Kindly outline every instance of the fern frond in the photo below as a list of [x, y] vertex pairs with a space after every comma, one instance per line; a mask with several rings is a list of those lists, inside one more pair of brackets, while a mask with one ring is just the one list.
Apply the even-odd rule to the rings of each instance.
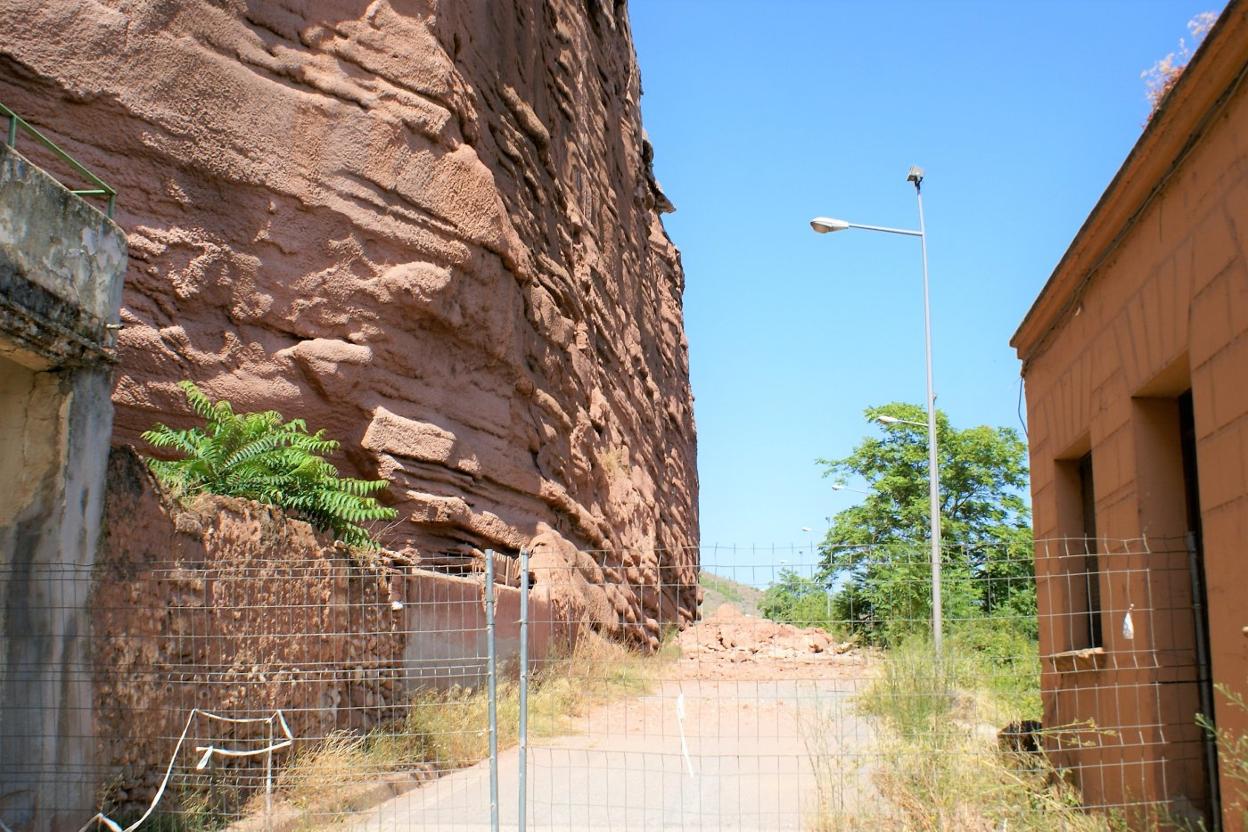
[[149, 465], [163, 483], [184, 493], [207, 492], [256, 500], [293, 512], [355, 547], [378, 548], [378, 544], [360, 523], [394, 518], [398, 513], [369, 496], [386, 488], [388, 481], [343, 478], [324, 455], [338, 451], [340, 443], [325, 436], [324, 429], [310, 434], [303, 419], [284, 420], [277, 410], [237, 414], [227, 400], [214, 401], [189, 381], [179, 383], [193, 412], [206, 422], [203, 427], [178, 432], [158, 423], [142, 437], [155, 447], [176, 450], [184, 455], [178, 460], [149, 460]]
[[347, 478], [339, 478], [338, 487], [346, 492], [359, 497], [363, 497], [385, 489], [389, 483], [385, 480], [366, 480]]
[[189, 455], [197, 453], [198, 445], [195, 439], [199, 434], [194, 430], [174, 430], [162, 424], [157, 424], [150, 430], [143, 433], [142, 438], [154, 446], [161, 448], [173, 448]]
[[226, 458], [223, 463], [223, 467], [228, 469], [238, 467], [270, 453], [287, 443], [288, 439], [282, 433], [266, 432], [246, 441]]
[[177, 385], [183, 392], [194, 413], [207, 421], [212, 414], [214, 402], [192, 382], [188, 380], [184, 380]]

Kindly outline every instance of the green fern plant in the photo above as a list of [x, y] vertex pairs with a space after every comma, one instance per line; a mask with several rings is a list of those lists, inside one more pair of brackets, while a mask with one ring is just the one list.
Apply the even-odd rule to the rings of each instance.
[[141, 436], [156, 448], [181, 452], [182, 458], [170, 460], [148, 459], [149, 464], [162, 484], [184, 494], [208, 493], [250, 499], [288, 510], [353, 547], [379, 549], [378, 543], [360, 523], [395, 518], [396, 511], [379, 503], [372, 495], [387, 487], [387, 480], [365, 480], [339, 477], [337, 469], [322, 457], [339, 449], [339, 442], [325, 437], [323, 429], [310, 434], [303, 419], [286, 420], [276, 411], [236, 414], [228, 400], [214, 401], [188, 380], [179, 383], [193, 411], [206, 422], [203, 426], [178, 431], [159, 423]]

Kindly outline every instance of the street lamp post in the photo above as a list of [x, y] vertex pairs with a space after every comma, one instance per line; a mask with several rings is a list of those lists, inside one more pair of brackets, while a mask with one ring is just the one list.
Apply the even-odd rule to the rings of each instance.
[[[818, 233], [830, 233], [851, 228], [917, 237], [921, 243], [923, 282], [928, 431], [932, 601], [932, 622], [934, 646], [938, 656], [942, 649], [941, 532], [939, 493], [938, 453], [936, 426], [935, 395], [933, 385], [930, 297], [925, 225], [921, 188], [924, 173], [919, 167], [911, 167], [906, 180], [914, 184], [918, 206], [919, 230], [914, 230], [859, 224], [826, 217], [817, 217], [809, 224]], [[893, 417], [881, 417], [880, 421], [886, 424], [906, 422]]]

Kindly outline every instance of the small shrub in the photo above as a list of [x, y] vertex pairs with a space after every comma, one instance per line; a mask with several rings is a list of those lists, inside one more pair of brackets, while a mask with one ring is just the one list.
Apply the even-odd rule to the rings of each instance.
[[1034, 626], [1034, 619], [1015, 620], [1003, 617], [991, 617], [969, 622], [961, 622], [946, 639], [946, 648], [957, 653], [968, 662], [974, 683], [987, 694], [1001, 724], [1024, 720], [1037, 720], [1041, 719], [1040, 676], [1041, 671], [1038, 640], [1030, 633]]
[[764, 592], [758, 604], [759, 612], [768, 619], [801, 627], [819, 627], [829, 632], [839, 632], [843, 629], [837, 616], [839, 611], [830, 595], [818, 579], [804, 577], [791, 569], [785, 568], [780, 571], [777, 581]]
[[910, 739], [949, 727], [951, 719], [986, 722], [998, 726], [1021, 720], [1037, 720], [1041, 717], [1039, 645], [1005, 620], [988, 619], [961, 623], [945, 638], [943, 656], [937, 660], [928, 634], [913, 635], [886, 652], [880, 674], [858, 700], [862, 713], [879, 718], [902, 739]]
[[1159, 108], [1169, 92], [1177, 83], [1193, 54], [1216, 22], [1218, 14], [1207, 11], [1196, 15], [1186, 23], [1193, 43], [1189, 46], [1186, 39], [1180, 38], [1178, 52], [1172, 52], [1156, 62], [1153, 66], [1141, 73], [1141, 78], [1146, 82], [1146, 95], [1151, 105], [1150, 120]]
[[880, 674], [860, 696], [858, 706], [862, 713], [880, 720], [902, 740], [913, 741], [950, 728], [962, 690], [973, 689], [974, 668], [970, 660], [958, 650], [946, 650], [942, 659], [937, 661], [930, 641], [925, 636], [911, 636], [886, 654]]
[[182, 459], [148, 461], [161, 483], [183, 495], [206, 493], [245, 498], [280, 507], [303, 518], [350, 545], [374, 550], [379, 545], [361, 523], [395, 518], [396, 512], [370, 496], [386, 488], [387, 480], [365, 480], [339, 477], [337, 469], [322, 457], [338, 450], [339, 442], [326, 438], [323, 430], [310, 434], [302, 419], [285, 420], [277, 411], [236, 414], [228, 401], [214, 401], [188, 380], [179, 384], [194, 412], [205, 421], [204, 426], [179, 431], [158, 423], [142, 437], [156, 447], [182, 452]]
[[[165, 794], [161, 804], [142, 825], [143, 832], [214, 832], [225, 828], [237, 817], [237, 813], [221, 803], [238, 796], [230, 788], [223, 788], [216, 805], [213, 804], [211, 787], [201, 785], [172, 787]], [[124, 813], [104, 812], [123, 829], [128, 828], [142, 817], [144, 809], [137, 809]], [[98, 829], [106, 829], [105, 824], [98, 824]], [[97, 828], [93, 823], [88, 825]]]
[[[1248, 827], [1248, 807], [1243, 796], [1248, 788], [1248, 734], [1219, 728], [1204, 714], [1199, 714], [1196, 719], [1197, 725], [1214, 738], [1217, 745], [1219, 769], [1223, 784], [1225, 818], [1236, 818], [1242, 826]], [[1239, 712], [1239, 720], [1248, 712], [1248, 704], [1243, 695], [1224, 684], [1216, 684], [1215, 689], [1227, 701], [1227, 706], [1221, 709], [1225, 714], [1232, 710]]]
[[[1030, 668], [1037, 648], [1026, 633], [1004, 621], [961, 622], [945, 640], [943, 654], [938, 660], [927, 637], [913, 636], [887, 651], [878, 676], [857, 701], [858, 711], [877, 720], [881, 728], [874, 747], [880, 756], [871, 777], [880, 797], [873, 817], [840, 819], [824, 808], [818, 829], [980, 830], [1103, 832], [1120, 828], [1115, 817], [1083, 811], [1078, 793], [1042, 755], [1000, 751], [995, 728], [1039, 714], [1038, 658], [1033, 671], [1002, 670], [1000, 661], [1022, 661]], [[1011, 675], [1034, 676], [1034, 681], [1007, 682]]]

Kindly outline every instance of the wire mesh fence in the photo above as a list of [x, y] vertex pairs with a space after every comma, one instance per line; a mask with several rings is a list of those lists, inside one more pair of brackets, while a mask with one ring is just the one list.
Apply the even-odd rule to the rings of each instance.
[[945, 551], [944, 650], [936, 655], [930, 632], [930, 564], [925, 546], [716, 548], [644, 553], [659, 579], [629, 583], [637, 552], [582, 552], [562, 558], [485, 553], [466, 576], [423, 571], [388, 554], [290, 561], [103, 563], [91, 568], [10, 567], [3, 576], [6, 643], [0, 671], [0, 821], [10, 830], [119, 828], [352, 829], [1109, 829], [1111, 823], [1213, 824], [1217, 802], [1216, 761], [1194, 714], [1210, 710], [1201, 641], [1199, 564], [1188, 541], [996, 541]]
[[[568, 730], [531, 744], [531, 822], [538, 828], [704, 829], [1094, 829], [1162, 823], [1213, 828], [1216, 802], [1208, 740], [1195, 724], [1206, 674], [1199, 656], [1199, 583], [1192, 552], [1183, 542], [1069, 540], [997, 541], [945, 550], [944, 650], [936, 655], [930, 632], [930, 561], [923, 545], [832, 549], [713, 549], [700, 553], [704, 598], [696, 622], [683, 630], [665, 621], [663, 646], [647, 665], [641, 693], [583, 711]], [[586, 689], [602, 679], [576, 654], [553, 657], [537, 671], [552, 678], [571, 676]], [[559, 582], [537, 574], [537, 585]]]

